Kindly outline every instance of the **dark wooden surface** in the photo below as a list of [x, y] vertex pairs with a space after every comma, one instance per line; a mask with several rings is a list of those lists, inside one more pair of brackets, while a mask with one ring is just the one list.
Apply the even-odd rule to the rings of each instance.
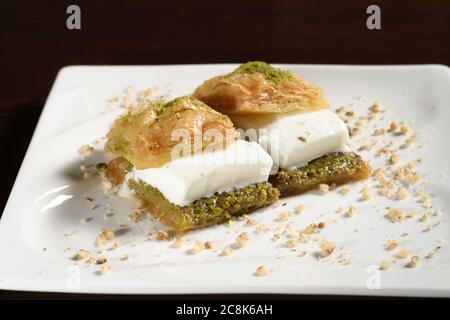
[[[19, 1], [3, 0], [0, 12], [0, 62], [2, 78], [0, 88], [0, 145], [2, 149], [0, 160], [0, 213], [2, 212], [45, 100], [57, 71], [63, 66], [77, 64], [161, 64], [239, 62], [256, 59], [284, 63], [365, 64], [398, 64], [437, 63], [450, 65], [450, 0], [380, 1], [353, 0], [341, 1], [310, 1], [280, 0], [271, 2], [258, 0], [242, 1], [150, 1], [146, 0], [132, 1]], [[369, 31], [366, 27], [366, 7], [373, 3], [379, 4], [382, 12], [382, 30]], [[66, 28], [66, 7], [75, 2], [82, 10], [82, 30], [71, 31]], [[0, 292], [0, 297], [53, 297], [53, 295], [7, 292]]]

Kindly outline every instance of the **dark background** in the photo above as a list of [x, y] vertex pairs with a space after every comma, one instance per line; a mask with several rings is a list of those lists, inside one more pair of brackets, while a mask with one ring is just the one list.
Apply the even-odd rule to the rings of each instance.
[[[128, 1], [3, 1], [0, 8], [0, 70], [1, 74], [0, 97], [0, 145], [3, 151], [0, 160], [0, 214], [3, 209], [47, 95], [58, 70], [65, 65], [82, 64], [162, 64], [240, 62], [251, 60], [285, 63], [357, 64], [400, 64], [437, 63], [450, 65], [450, 0], [375, 1], [357, 0], [299, 1], [289, 0], [267, 1], [217, 1], [213, 0], [191, 1], [150, 0]], [[366, 26], [366, 7], [374, 3], [381, 7], [382, 30], [368, 30]], [[81, 30], [67, 30], [66, 25], [66, 7], [74, 3], [81, 7]], [[35, 297], [38, 295], [7, 292], [0, 292], [0, 297]]]

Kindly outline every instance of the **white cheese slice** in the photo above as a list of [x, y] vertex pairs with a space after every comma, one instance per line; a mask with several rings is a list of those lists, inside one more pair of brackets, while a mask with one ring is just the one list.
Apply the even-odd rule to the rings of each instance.
[[329, 153], [339, 151], [348, 151], [349, 135], [348, 130], [345, 124], [333, 111], [327, 109], [313, 112], [263, 115], [232, 115], [230, 116], [236, 127], [245, 130], [244, 135], [248, 137], [250, 141], [258, 141], [263, 148], [272, 156], [275, 165], [282, 168], [287, 168], [300, 167], [310, 161]]
[[[198, 199], [211, 196], [217, 192], [229, 191], [235, 188], [242, 188], [251, 184], [267, 181], [273, 162], [269, 154], [259, 145], [255, 142], [250, 142], [239, 140], [224, 149], [207, 152], [189, 157], [178, 158], [159, 168], [152, 168], [141, 170], [134, 170], [127, 174], [126, 180], [131, 179], [141, 180], [158, 189], [170, 202], [182, 206], [187, 205]], [[118, 193], [122, 196], [129, 196], [129, 191], [124, 185]]]

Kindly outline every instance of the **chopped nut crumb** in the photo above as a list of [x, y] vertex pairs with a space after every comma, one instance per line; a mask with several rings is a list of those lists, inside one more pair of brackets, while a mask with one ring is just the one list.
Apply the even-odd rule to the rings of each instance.
[[285, 247], [289, 248], [293, 248], [297, 246], [299, 242], [297, 239], [291, 239], [287, 241], [286, 240]]
[[120, 246], [120, 242], [116, 241], [115, 241], [112, 246], [111, 248], [114, 250], [119, 248]]
[[304, 212], [305, 209], [305, 205], [303, 204], [299, 204], [295, 209], [295, 213], [300, 213]]
[[96, 264], [103, 264], [107, 262], [107, 261], [106, 257], [101, 257], [96, 260]]
[[177, 237], [174, 242], [172, 246], [175, 248], [180, 248], [185, 244], [184, 240], [181, 240], [183, 239]]
[[370, 112], [373, 113], [378, 113], [380, 111], [379, 106], [377, 103], [374, 103], [370, 108]]
[[420, 257], [418, 256], [412, 256], [409, 263], [406, 266], [406, 267], [411, 268], [415, 268], [418, 264], [420, 260]]
[[304, 257], [307, 253], [307, 251], [303, 251], [301, 252], [296, 256], [300, 257]]
[[405, 135], [409, 133], [410, 129], [409, 128], [406, 124], [402, 124], [400, 127], [400, 133], [401, 135]]
[[317, 226], [318, 226], [319, 229], [324, 229], [325, 227], [325, 223], [323, 222], [319, 222]]
[[223, 248], [222, 253], [223, 256], [230, 256], [232, 254], [232, 250], [230, 246], [227, 246]]
[[83, 179], [89, 179], [93, 177], [94, 175], [93, 173], [85, 171], [83, 174]]
[[408, 194], [406, 189], [405, 188], [399, 187], [396, 192], [394, 196], [395, 199], [398, 200], [402, 200], [406, 198], [407, 198]]
[[106, 180], [103, 180], [102, 182], [102, 186], [103, 192], [107, 195], [111, 195], [114, 191], [114, 190], [113, 186], [111, 182]]
[[356, 212], [356, 208], [352, 206], [350, 207], [349, 208], [347, 212], [347, 216], [349, 217], [352, 217]]
[[399, 258], [403, 259], [408, 257], [410, 254], [408, 250], [404, 249], [400, 249], [396, 254], [396, 257]]
[[195, 254], [199, 253], [205, 249], [205, 245], [201, 241], [197, 240], [196, 239], [194, 247], [189, 251], [193, 254]]
[[261, 233], [265, 232], [269, 230], [267, 226], [263, 224], [258, 224], [256, 227], [256, 231], [257, 233]]
[[429, 252], [426, 256], [427, 259], [431, 259], [435, 257], [436, 255], [436, 251], [433, 251]]
[[397, 162], [401, 159], [400, 158], [398, 155], [394, 154], [392, 154], [389, 159], [389, 164], [394, 164], [399, 163]]
[[167, 232], [163, 231], [162, 232], [161, 230], [156, 233], [156, 240], [159, 241], [169, 240], [169, 236]]
[[389, 208], [388, 210], [387, 217], [394, 223], [404, 221], [405, 217], [404, 213], [399, 209], [393, 208]]
[[335, 245], [331, 242], [326, 240], [322, 240], [320, 244], [320, 255], [323, 259], [324, 258], [332, 254], [335, 249]]
[[111, 269], [106, 265], [101, 265], [99, 272], [102, 275], [106, 275], [110, 273], [111, 271]]
[[347, 185], [343, 185], [340, 190], [341, 194], [345, 196], [346, 195], [350, 192], [350, 187]]
[[419, 220], [423, 222], [427, 221], [429, 217], [427, 213], [428, 212], [426, 212], [422, 214]]
[[317, 225], [313, 223], [313, 224], [308, 225], [305, 229], [302, 230], [302, 233], [309, 235], [312, 234], [317, 233], [319, 230]]
[[236, 239], [236, 243], [238, 247], [242, 247], [245, 246], [245, 245], [249, 239], [249, 236], [247, 232], [242, 232], [244, 233], [239, 234]]
[[89, 217], [88, 218], [84, 218], [80, 219], [80, 224], [84, 224], [83, 225], [92, 220], [94, 218]]
[[243, 219], [245, 220], [245, 225], [251, 226], [256, 225], [256, 221], [248, 216], [249, 215], [243, 215]]
[[126, 254], [120, 257], [121, 262], [122, 261], [126, 261], [129, 260], [129, 256], [130, 255]]
[[89, 155], [93, 150], [93, 147], [87, 144], [82, 146], [78, 149], [78, 153], [83, 156]]
[[113, 239], [114, 239], [114, 233], [112, 230], [108, 229], [103, 229], [101, 233], [99, 235], [97, 239], [97, 243], [98, 245], [102, 245]]
[[287, 221], [289, 217], [289, 214], [285, 212], [281, 212], [278, 217], [278, 220], [281, 221]]
[[390, 126], [388, 130], [390, 132], [395, 132], [397, 130], [398, 126], [399, 125], [395, 122], [391, 122]]
[[259, 277], [266, 276], [267, 276], [267, 272], [264, 266], [262, 265], [258, 267], [255, 272], [255, 275]]
[[380, 270], [382, 271], [386, 271], [390, 269], [391, 267], [391, 266], [388, 262], [384, 261], [383, 260], [380, 264]]
[[329, 185], [325, 184], [319, 184], [319, 190], [320, 194], [323, 194], [321, 195], [328, 193], [330, 188]]
[[89, 251], [88, 251], [84, 249], [79, 249], [81, 250], [78, 250], [76, 254], [73, 256], [73, 260], [83, 260], [89, 257], [90, 254]]
[[398, 244], [395, 240], [388, 240], [386, 244], [385, 245], [386, 249], [392, 251], [390, 250], [395, 250], [393, 249], [397, 248]]
[[362, 193], [361, 200], [366, 201], [370, 199], [371, 197], [369, 189], [367, 186], [364, 186], [363, 190], [362, 188]]
[[205, 245], [205, 249], [214, 249], [215, 247], [214, 243], [211, 241], [207, 241], [206, 243], [205, 241], [204, 247]]

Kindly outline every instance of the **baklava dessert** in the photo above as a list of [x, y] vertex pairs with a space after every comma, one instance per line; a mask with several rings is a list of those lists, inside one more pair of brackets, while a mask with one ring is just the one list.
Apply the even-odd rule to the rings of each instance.
[[269, 180], [284, 196], [298, 194], [316, 188], [322, 184], [339, 184], [367, 178], [371, 171], [370, 166], [349, 148], [349, 134], [347, 126], [329, 107], [328, 103], [320, 89], [302, 78], [288, 71], [279, 69], [263, 62], [247, 62], [230, 73], [207, 80], [195, 90], [194, 96], [216, 110], [229, 116], [236, 127], [242, 129], [244, 137], [251, 141], [256, 141], [272, 156], [276, 171]]
[[139, 210], [154, 215], [164, 224], [179, 232], [200, 228], [224, 222], [234, 217], [245, 214], [273, 203], [279, 198], [279, 191], [268, 182], [269, 173], [273, 164], [272, 158], [259, 144], [238, 139], [238, 134], [228, 116], [221, 114], [195, 98], [187, 96], [178, 98], [166, 103], [152, 103], [142, 110], [123, 116], [115, 121], [107, 136], [105, 152], [114, 158], [107, 163], [98, 166], [104, 178], [119, 196], [131, 197], [137, 200]]

